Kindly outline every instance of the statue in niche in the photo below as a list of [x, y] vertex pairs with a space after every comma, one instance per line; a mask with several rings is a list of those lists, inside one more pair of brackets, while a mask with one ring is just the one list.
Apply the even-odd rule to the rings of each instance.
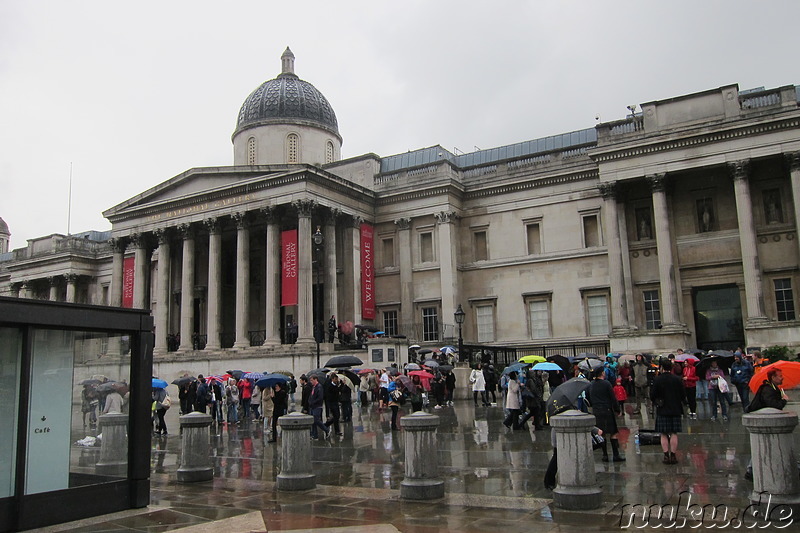
[[704, 198], [697, 201], [698, 227], [699, 225], [700, 232], [709, 232], [713, 230], [714, 218], [713, 206], [710, 198]]
[[776, 189], [775, 189], [764, 192], [764, 201], [766, 220], [768, 224], [782, 223], [782, 214], [780, 198], [780, 192]]
[[652, 228], [650, 214], [650, 210], [645, 208], [636, 210], [638, 240], [645, 240], [652, 239]]

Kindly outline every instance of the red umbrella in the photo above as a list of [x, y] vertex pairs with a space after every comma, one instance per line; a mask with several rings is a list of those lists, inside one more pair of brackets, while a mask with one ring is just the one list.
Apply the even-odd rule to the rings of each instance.
[[421, 378], [427, 379], [431, 379], [435, 376], [434, 375], [426, 371], [422, 370], [418, 370], [416, 371], [412, 371], [408, 372], [409, 377], [410, 376], [418, 376]]
[[800, 362], [786, 361], [782, 360], [759, 368], [749, 382], [750, 389], [755, 393], [767, 378], [767, 373], [772, 369], [778, 369], [782, 371], [783, 378], [782, 389], [790, 389], [800, 385]]

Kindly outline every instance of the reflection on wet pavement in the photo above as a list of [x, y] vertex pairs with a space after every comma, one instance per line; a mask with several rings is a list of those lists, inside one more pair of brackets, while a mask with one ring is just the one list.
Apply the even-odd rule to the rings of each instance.
[[[343, 424], [344, 436], [311, 444], [317, 484], [316, 490], [297, 494], [276, 492], [273, 483], [280, 467], [280, 443], [266, 443], [262, 425], [255, 421], [237, 426], [212, 425], [211, 447], [214, 481], [182, 486], [175, 481], [180, 458], [177, 409], [168, 412], [169, 437], [153, 437], [151, 507], [114, 520], [97, 520], [87, 531], [164, 531], [259, 512], [267, 531], [390, 524], [401, 531], [498, 531], [530, 531], [559, 531], [619, 529], [621, 504], [675, 504], [687, 490], [696, 504], [714, 503], [740, 509], [746, 506], [753, 485], [742, 478], [749, 458], [749, 438], [741, 423], [741, 408], [736, 404], [731, 410], [731, 422], [711, 421], [707, 402], [698, 402], [698, 420], [684, 420], [684, 432], [680, 436], [678, 466], [663, 466], [660, 446], [635, 444], [638, 428], [653, 428], [654, 420], [646, 413], [621, 417], [620, 445], [627, 461], [621, 464], [596, 462], [597, 480], [603, 491], [604, 508], [593, 512], [570, 512], [551, 508], [551, 492], [542, 487], [544, 472], [551, 455], [550, 431], [514, 431], [503, 427], [501, 407], [474, 408], [471, 402], [456, 402], [455, 407], [432, 411], [441, 417], [438, 458], [447, 496], [442, 502], [407, 502], [399, 500], [399, 489], [404, 473], [403, 433], [389, 430], [390, 411], [380, 412], [374, 407], [354, 407], [352, 423]], [[51, 530], [84, 531], [73, 523], [72, 528]]]

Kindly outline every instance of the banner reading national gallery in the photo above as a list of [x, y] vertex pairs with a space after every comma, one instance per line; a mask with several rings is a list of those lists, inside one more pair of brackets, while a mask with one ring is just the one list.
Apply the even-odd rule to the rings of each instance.
[[123, 261], [122, 293], [122, 308], [133, 308], [134, 278], [135, 257], [126, 257]]
[[362, 223], [360, 227], [361, 253], [361, 279], [362, 285], [361, 289], [362, 303], [362, 319], [375, 319], [374, 272], [373, 237], [373, 225]]
[[293, 306], [298, 304], [298, 233], [296, 229], [283, 231], [281, 234], [282, 269], [281, 300], [281, 306]]

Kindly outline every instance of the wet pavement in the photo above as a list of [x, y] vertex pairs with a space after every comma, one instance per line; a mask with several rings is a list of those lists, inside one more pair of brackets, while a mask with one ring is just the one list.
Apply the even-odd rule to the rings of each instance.
[[[180, 449], [178, 409], [171, 409], [166, 419], [171, 435], [153, 438], [151, 507], [53, 527], [47, 531], [166, 531], [189, 527], [186, 531], [279, 531], [344, 527], [348, 531], [392, 531], [417, 532], [442, 531], [606, 531], [620, 528], [623, 505], [683, 503], [725, 505], [732, 513], [747, 507], [752, 484], [743, 478], [749, 455], [749, 438], [741, 423], [741, 407], [733, 405], [728, 422], [710, 420], [708, 402], [698, 402], [698, 420], [684, 419], [676, 466], [663, 465], [660, 445], [636, 445], [634, 437], [640, 428], [652, 428], [655, 422], [644, 410], [642, 415], [627, 414], [619, 420], [621, 449], [628, 461], [621, 463], [601, 463], [600, 452], [595, 452], [597, 480], [603, 491], [604, 506], [592, 512], [563, 511], [552, 506], [552, 493], [543, 487], [544, 472], [552, 452], [549, 429], [513, 431], [504, 427], [501, 407], [474, 407], [470, 401], [457, 401], [455, 406], [429, 411], [442, 417], [438, 434], [440, 475], [445, 481], [446, 499], [434, 502], [408, 502], [399, 499], [399, 489], [404, 473], [403, 433], [390, 430], [390, 411], [379, 412], [375, 406], [354, 406], [352, 423], [343, 424], [343, 436], [312, 443], [317, 489], [299, 493], [277, 492], [274, 482], [280, 466], [280, 443], [266, 443], [262, 425], [255, 421], [237, 426], [212, 425], [213, 481], [188, 485], [176, 483]], [[795, 447], [800, 446], [800, 432], [794, 431]], [[787, 408], [798, 411], [794, 402]]]

